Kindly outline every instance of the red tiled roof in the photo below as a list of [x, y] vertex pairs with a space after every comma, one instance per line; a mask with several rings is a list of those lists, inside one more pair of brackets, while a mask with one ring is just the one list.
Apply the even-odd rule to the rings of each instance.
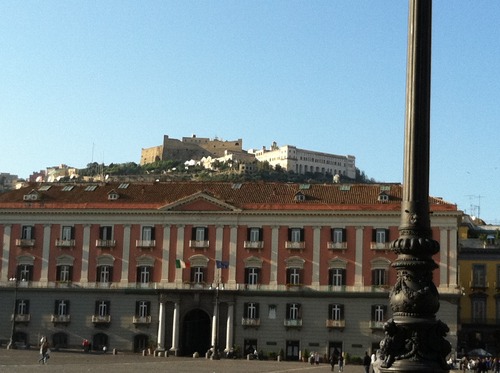
[[[0, 194], [0, 209], [24, 208], [83, 209], [158, 209], [175, 202], [202, 193], [212, 198], [238, 209], [247, 210], [382, 210], [390, 211], [399, 209], [402, 198], [402, 186], [398, 184], [307, 184], [268, 182], [245, 182], [241, 183], [221, 182], [202, 182], [176, 181], [173, 182], [137, 183], [75, 184], [32, 184], [21, 189]], [[430, 196], [430, 210], [456, 211], [458, 206]], [[23, 199], [32, 191], [39, 194], [39, 200], [31, 201]], [[115, 191], [120, 197], [115, 200], [108, 200], [108, 194]], [[389, 196], [386, 202], [379, 201], [380, 192]], [[297, 193], [305, 195], [305, 201], [296, 201]], [[95, 190], [88, 190], [90, 185], [96, 185]]]

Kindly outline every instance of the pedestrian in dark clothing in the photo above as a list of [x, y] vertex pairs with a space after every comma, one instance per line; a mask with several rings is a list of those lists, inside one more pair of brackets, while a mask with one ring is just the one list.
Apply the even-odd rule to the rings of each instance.
[[365, 352], [365, 355], [363, 359], [363, 365], [365, 373], [369, 373], [370, 369], [371, 361], [370, 355], [369, 357], [368, 352]]
[[330, 356], [329, 361], [331, 366], [331, 370], [333, 373], [335, 365], [338, 363], [339, 355], [340, 355], [337, 349], [335, 347], [335, 349], [331, 355]]

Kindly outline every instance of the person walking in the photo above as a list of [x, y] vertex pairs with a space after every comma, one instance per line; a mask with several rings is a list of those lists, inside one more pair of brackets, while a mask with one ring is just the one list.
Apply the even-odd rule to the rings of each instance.
[[41, 340], [40, 353], [40, 358], [38, 362], [43, 364], [47, 364], [47, 360], [49, 359], [50, 355], [49, 345], [47, 340], [44, 336]]
[[366, 373], [370, 373], [371, 358], [370, 357], [368, 354], [368, 352], [365, 352], [365, 357], [364, 355], [363, 362], [364, 372]]
[[331, 354], [329, 360], [331, 366], [331, 370], [333, 373], [335, 365], [337, 364], [339, 359], [339, 355], [340, 355], [336, 347], [335, 350]]
[[339, 372], [340, 373], [344, 372], [343, 371], [344, 365], [344, 360], [343, 353], [341, 353], [338, 360]]

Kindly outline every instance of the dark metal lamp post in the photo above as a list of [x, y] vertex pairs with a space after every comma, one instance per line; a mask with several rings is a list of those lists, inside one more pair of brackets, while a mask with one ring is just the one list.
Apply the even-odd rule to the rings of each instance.
[[432, 271], [438, 267], [431, 257], [439, 252], [439, 243], [432, 239], [429, 212], [429, 169], [431, 42], [432, 0], [409, 0], [408, 50], [407, 69], [403, 196], [401, 211], [401, 223], [399, 229], [399, 238], [391, 243], [391, 250], [399, 256], [392, 265], [397, 270], [397, 280], [389, 296], [393, 317], [384, 326], [385, 337], [381, 342], [381, 351], [384, 356], [381, 372], [445, 372], [449, 370], [445, 360], [451, 349], [450, 343], [444, 339], [449, 330], [446, 324], [436, 319], [435, 315], [439, 309], [439, 295], [432, 278]]
[[10, 280], [8, 281], [14, 284], [14, 293], [13, 310], [12, 317], [11, 330], [10, 339], [8, 344], [6, 348], [9, 349], [15, 349], [15, 343], [14, 338], [15, 332], [16, 314], [17, 296], [18, 282], [17, 278], [13, 277], [8, 279]]

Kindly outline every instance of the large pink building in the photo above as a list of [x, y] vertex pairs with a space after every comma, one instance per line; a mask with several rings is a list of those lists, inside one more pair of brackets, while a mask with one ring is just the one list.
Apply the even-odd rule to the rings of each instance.
[[[389, 249], [389, 242], [398, 237], [402, 187], [396, 184], [328, 184], [192, 182], [168, 182], [164, 183], [38, 184], [0, 195], [0, 241], [1, 245], [0, 292], [3, 304], [15, 303], [14, 339], [19, 343], [35, 344], [40, 334], [46, 335], [52, 343], [62, 348], [78, 346], [84, 338], [91, 340], [94, 346], [140, 351], [148, 347], [183, 355], [199, 352], [202, 356], [212, 344], [225, 351], [234, 347], [243, 352], [256, 348], [264, 353], [277, 354], [281, 349], [286, 359], [297, 359], [308, 349], [328, 355], [334, 347], [358, 357], [375, 348], [383, 336], [382, 325], [390, 316], [388, 293], [397, 276], [390, 264], [397, 258]], [[441, 295], [441, 308], [437, 316], [450, 326], [450, 343], [456, 344], [457, 318], [457, 236], [460, 213], [454, 205], [437, 198], [429, 198], [433, 237], [442, 247], [434, 259], [440, 267], [434, 271], [434, 281]], [[9, 340], [12, 309], [4, 306], [0, 312], [0, 339]]]

